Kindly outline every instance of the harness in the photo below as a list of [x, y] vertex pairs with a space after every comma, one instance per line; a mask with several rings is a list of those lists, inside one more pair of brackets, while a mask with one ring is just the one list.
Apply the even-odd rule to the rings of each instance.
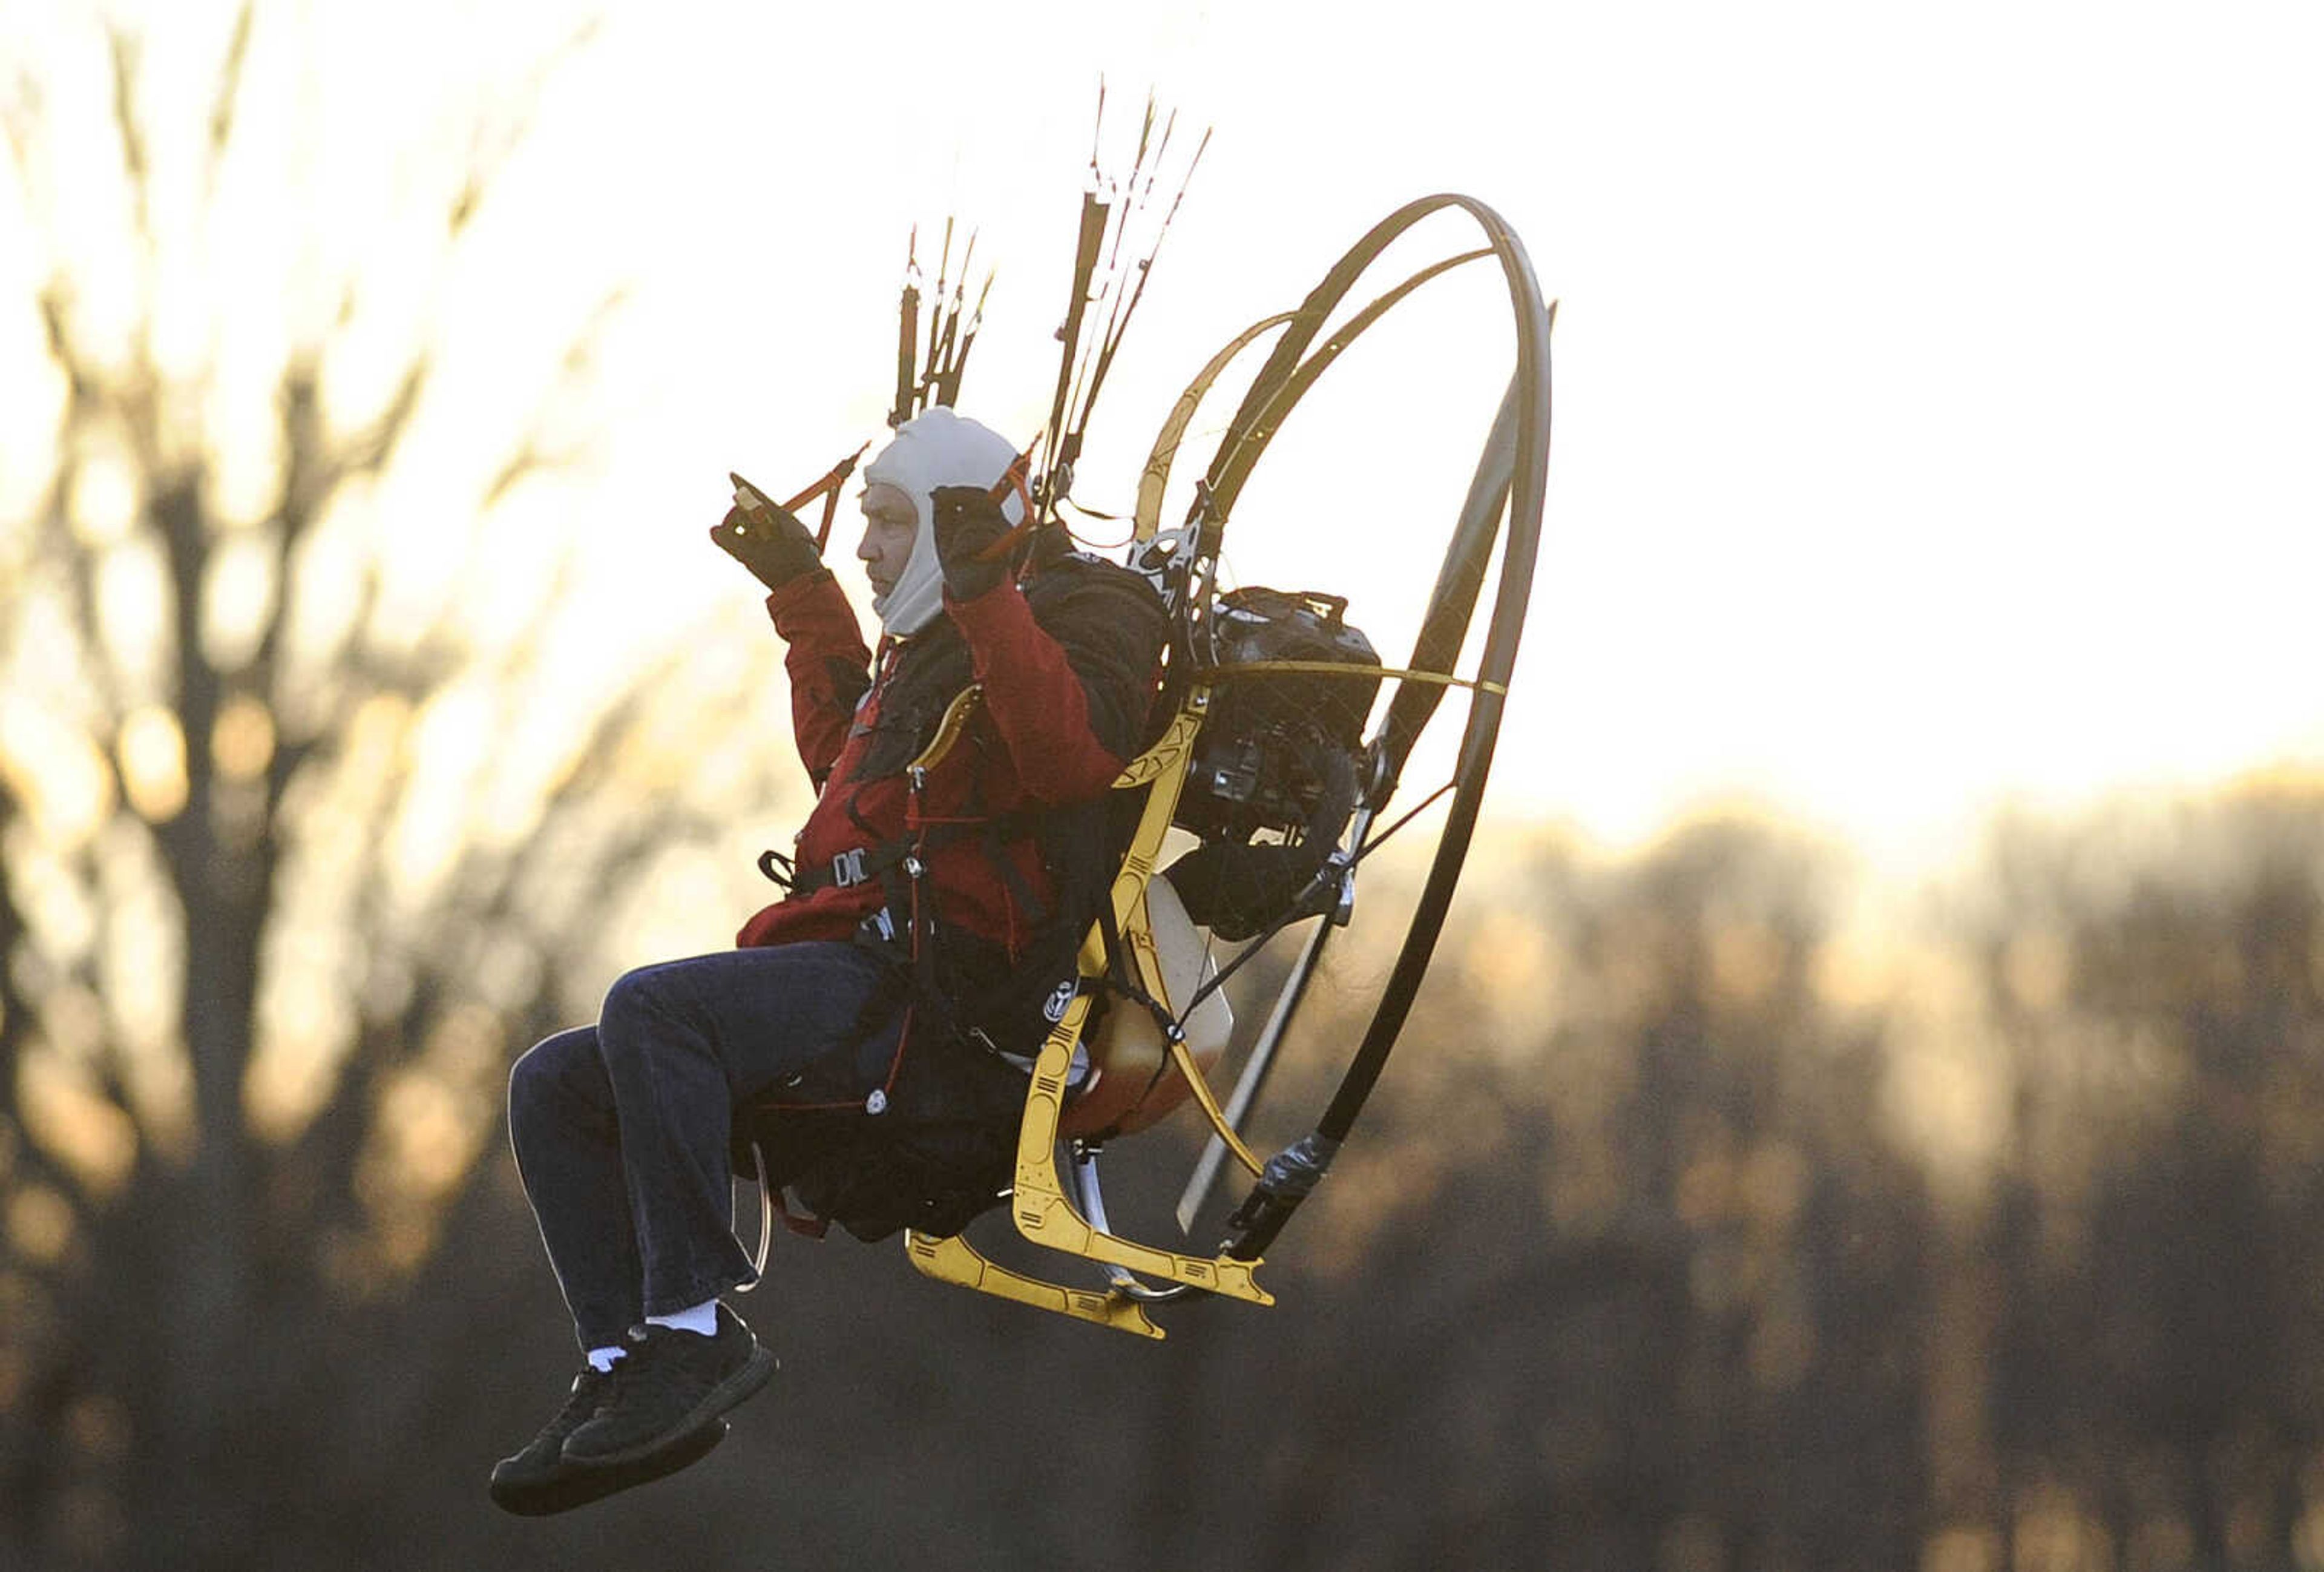
[[[858, 926], [853, 941], [879, 954], [905, 975], [923, 1020], [936, 1019], [955, 1033], [990, 1040], [986, 1018], [1013, 988], [1017, 968], [1040, 955], [1053, 915], [1008, 854], [1009, 846], [1038, 840], [1038, 831], [1056, 814], [1025, 809], [997, 816], [929, 819], [921, 809], [928, 765], [917, 763], [908, 769], [907, 828], [881, 840], [848, 803], [849, 817], [867, 837], [866, 844], [843, 849], [821, 865], [802, 865], [770, 849], [759, 857], [760, 871], [796, 899], [829, 888], [879, 884], [884, 899]], [[1025, 918], [1029, 937], [1021, 947], [998, 946], [939, 924], [929, 860], [939, 850], [973, 841]], [[963, 998], [956, 990], [967, 976], [997, 969], [1003, 974], [999, 983]], [[953, 710], [973, 709], [979, 691], [972, 687], [954, 700]], [[955, 961], [947, 976], [940, 964], [948, 957]]]
[[[930, 773], [974, 726], [982, 691], [973, 681], [952, 695], [931, 727], [928, 704], [882, 713], [912, 735], [909, 762], [869, 778], [902, 777], [907, 791], [902, 830], [884, 835], [846, 801], [844, 808], [862, 838], [813, 865], [769, 850], [757, 859], [760, 871], [797, 900], [832, 887], [877, 886], [881, 902], [858, 923], [853, 940], [882, 959], [898, 985], [870, 1009], [848, 1051], [902, 1013], [902, 1026], [882, 1084], [869, 1093], [812, 1070], [798, 1101], [779, 1096], [744, 1112], [736, 1124], [736, 1170], [760, 1176], [766, 1211], [797, 1231], [819, 1234], [835, 1220], [867, 1241], [906, 1228], [946, 1237], [1001, 1199], [1008, 1187], [1030, 1054], [1083, 988], [1074, 957], [1096, 920], [1111, 957], [1121, 949], [1105, 901], [1120, 851], [1114, 815], [1130, 805], [1120, 793], [1064, 807], [1029, 805], [999, 814], [983, 814], [974, 785], [963, 812], [938, 817], [927, 810]], [[945, 851], [975, 845], [1025, 920], [1025, 932], [1007, 945], [942, 921], [932, 867]], [[1010, 852], [1034, 844], [1053, 882], [1047, 900], [1039, 897]], [[1131, 999], [1145, 994], [1131, 967], [1117, 959], [1109, 968]], [[780, 1200], [788, 1184], [809, 1216], [801, 1218]], [[925, 674], [940, 680], [952, 666], [943, 659]], [[768, 1141], [767, 1119], [780, 1121], [780, 1140]]]
[[[926, 876], [925, 855], [973, 837], [979, 839], [1012, 896], [1023, 904], [1036, 927], [1044, 920], [1045, 906], [1001, 848], [1036, 837], [1042, 817], [1029, 809], [970, 821], [958, 819], [927, 821], [899, 835], [842, 850], [822, 865], [803, 865], [772, 849], [761, 853], [759, 871], [793, 898], [805, 898], [829, 887], [852, 887], [877, 881], [887, 886], [892, 904], [899, 874], [908, 880]], [[914, 781], [911, 789], [915, 810], [921, 783]], [[850, 818], [869, 835], [875, 833], [853, 813]]]

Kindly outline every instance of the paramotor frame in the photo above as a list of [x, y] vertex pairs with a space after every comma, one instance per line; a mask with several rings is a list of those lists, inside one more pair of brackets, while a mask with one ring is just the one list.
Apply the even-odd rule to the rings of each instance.
[[[1328, 1169], [1379, 1080], [1429, 966], [1477, 823], [1527, 606], [1545, 503], [1551, 422], [1550, 338], [1554, 319], [1521, 242], [1498, 213], [1475, 199], [1451, 193], [1422, 198], [1388, 215], [1350, 248], [1296, 310], [1268, 317], [1240, 334], [1206, 364], [1167, 419], [1139, 485], [1130, 561], [1160, 582], [1192, 660], [1171, 676], [1176, 710], [1157, 743], [1126, 768], [1115, 786], [1148, 793], [1107, 913], [1082, 950], [1083, 988], [1042, 1046], [1031, 1071], [1010, 1210], [1018, 1233], [1034, 1244], [1101, 1263], [1110, 1284], [1102, 1292], [1042, 1281], [996, 1264], [962, 1237], [905, 1236], [914, 1266], [936, 1278], [1146, 1336], [1162, 1336], [1143, 1306], [1197, 1291], [1272, 1303], [1253, 1275], [1263, 1254]], [[1213, 1138], [1178, 1208], [1185, 1227], [1229, 1156], [1253, 1178], [1215, 1254], [1206, 1257], [1135, 1243], [1110, 1232], [1095, 1170], [1099, 1142], [1075, 1141], [1061, 1170], [1071, 1068], [1096, 992], [1128, 965], [1148, 1002], [1168, 998], [1155, 957], [1146, 893], [1214, 696], [1229, 683], [1280, 680], [1295, 666], [1302, 678], [1368, 677], [1389, 687], [1380, 725], [1364, 741], [1365, 780], [1346, 834], [1315, 877], [1335, 882], [1342, 904], [1351, 895], [1355, 868], [1406, 820], [1382, 825], [1415, 746], [1451, 685], [1473, 694], [1451, 780], [1421, 804], [1452, 797], [1435, 848], [1390, 971], [1330, 1100], [1308, 1133], [1261, 1163], [1240, 1135], [1332, 934], [1331, 902], [1295, 906], [1315, 923], [1268, 1004], [1267, 1019], [1227, 1102], [1218, 1102], [1179, 1030], [1198, 998], [1169, 1002], [1163, 1029], [1172, 1061], [1213, 1126]], [[1450, 534], [1410, 656], [1401, 667], [1339, 665], [1322, 672], [1305, 662], [1217, 663], [1218, 559], [1237, 497], [1294, 408], [1348, 346], [1414, 290], [1445, 271], [1489, 254], [1499, 262], [1515, 322], [1516, 365]], [[1238, 406], [1181, 526], [1164, 532], [1158, 517], [1168, 475], [1197, 407], [1235, 357], [1277, 328], [1281, 335]], [[1425, 267], [1351, 316], [1318, 346], [1326, 321], [1382, 252], [1422, 219], [1448, 208], [1469, 215], [1489, 244]], [[1484, 591], [1497, 539], [1501, 560], [1474, 672], [1456, 670]], [[1291, 918], [1251, 940], [1247, 957]]]

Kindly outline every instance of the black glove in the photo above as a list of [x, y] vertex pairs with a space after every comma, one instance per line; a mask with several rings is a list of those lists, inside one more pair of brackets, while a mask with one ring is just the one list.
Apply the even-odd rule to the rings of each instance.
[[979, 597], [1012, 575], [1007, 553], [988, 560], [982, 559], [1010, 530], [1001, 506], [985, 488], [973, 485], [948, 485], [932, 490], [934, 532], [939, 562], [947, 589], [955, 600], [965, 601]]
[[770, 502], [755, 513], [735, 505], [710, 532], [711, 540], [747, 568], [770, 592], [820, 567], [820, 555], [813, 535], [796, 515]]

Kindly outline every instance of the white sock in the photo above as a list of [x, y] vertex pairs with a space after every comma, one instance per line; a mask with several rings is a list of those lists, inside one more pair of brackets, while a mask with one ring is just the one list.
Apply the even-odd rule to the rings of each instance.
[[719, 1300], [713, 1299], [673, 1314], [666, 1315], [650, 1315], [646, 1321], [650, 1325], [679, 1329], [705, 1336], [715, 1336], [718, 1328], [716, 1313]]
[[588, 1350], [586, 1355], [588, 1363], [600, 1373], [609, 1373], [613, 1365], [626, 1355], [626, 1350], [619, 1346], [608, 1346]]

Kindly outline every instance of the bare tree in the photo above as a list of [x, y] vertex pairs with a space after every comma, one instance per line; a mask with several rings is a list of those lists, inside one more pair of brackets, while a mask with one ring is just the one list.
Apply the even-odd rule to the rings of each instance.
[[2183, 1537], [2198, 1564], [2290, 1566], [2313, 1494], [2304, 1472], [2317, 1445], [2318, 1221], [2324, 1212], [2313, 1135], [2324, 1101], [2324, 803], [2310, 787], [2277, 783], [2202, 800], [2118, 807], [2070, 827], [2006, 823], [1994, 838], [1995, 910], [1972, 938], [2015, 1086], [2006, 1162], [1985, 1234], [1998, 1287], [1985, 1404], [1998, 1479], [1997, 1515], [2004, 1529], [2027, 1508], [2018, 1490], [2036, 1480], [2064, 1490], [2126, 1560], [2139, 1534]]
[[[342, 1466], [351, 1423], [383, 1456], [410, 1442], [420, 1418], [346, 1401], [380, 1373], [347, 1368], [362, 1340], [322, 1330], [411, 1292], [494, 1130], [507, 1056], [549, 1025], [626, 885], [704, 824], [711, 805], [672, 764], [736, 693], [678, 692], [669, 665], [589, 671], [559, 640], [571, 575], [554, 549], [510, 550], [511, 531], [541, 511], [581, 430], [598, 317], [586, 313], [512, 414], [446, 396], [450, 307], [493, 212], [563, 49], [521, 82], [483, 83], [451, 120], [466, 136], [439, 167], [415, 154], [396, 233], [353, 251], [329, 244], [313, 192], [284, 180], [315, 103], [296, 28], [249, 5], [161, 45], [93, 18], [0, 42], [0, 104], [15, 179], [0, 227], [25, 298], [2, 328], [38, 348], [0, 434], [0, 1563], [225, 1565], [318, 1467]], [[272, 313], [247, 309], [252, 273], [281, 284]], [[749, 763], [723, 775], [734, 792], [761, 784]], [[572, 270], [543, 237], [537, 266]]]

